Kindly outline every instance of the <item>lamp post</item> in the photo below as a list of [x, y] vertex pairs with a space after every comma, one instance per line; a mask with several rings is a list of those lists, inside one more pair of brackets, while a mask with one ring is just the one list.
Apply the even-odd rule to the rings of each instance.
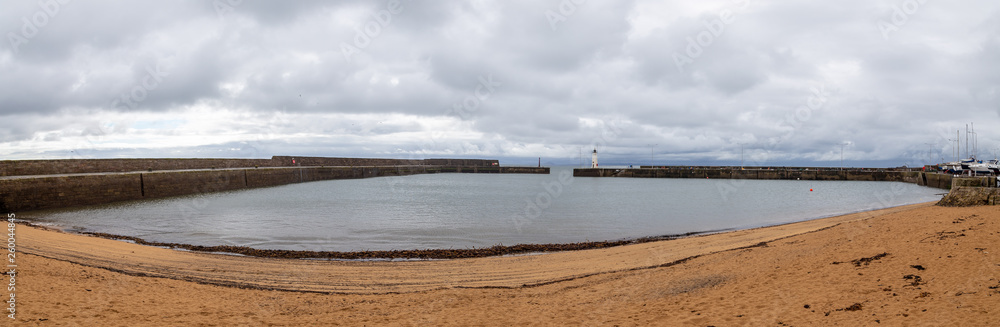
[[744, 147], [745, 143], [739, 143], [739, 144], [741, 147], [741, 170], [745, 169], [744, 168]]
[[955, 162], [958, 162], [959, 160], [958, 149], [958, 144], [959, 140], [957, 138], [955, 139], [948, 139], [948, 141], [953, 142], [954, 142], [952, 145], [953, 149], [952, 154], [954, 154], [956, 159]]
[[931, 156], [932, 150], [932, 146], [935, 144], [933, 143], [925, 143], [923, 144], [928, 145], [928, 165], [934, 164], [932, 162], [932, 154]]
[[653, 162], [654, 154], [654, 147], [659, 144], [648, 144], [648, 147], [649, 145], [651, 149], [650, 156], [650, 168], [654, 168], [654, 160]]
[[843, 161], [843, 150], [845, 145], [851, 145], [851, 142], [845, 142], [840, 144], [841, 148], [841, 165], [840, 170], [842, 171], [844, 166]]

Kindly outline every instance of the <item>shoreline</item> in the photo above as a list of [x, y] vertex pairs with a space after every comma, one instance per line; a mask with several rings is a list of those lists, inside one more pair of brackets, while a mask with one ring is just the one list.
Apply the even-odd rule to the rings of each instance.
[[351, 325], [663, 325], [991, 325], [1000, 306], [1000, 212], [993, 207], [950, 208], [921, 204], [781, 225], [609, 248], [532, 255], [421, 261], [331, 261], [243, 257], [172, 250], [34, 228], [18, 228], [18, 322], [28, 325], [100, 324], [105, 325], [313, 325], [336, 322]]
[[245, 246], [215, 245], [204, 246], [185, 243], [161, 242], [147, 241], [143, 238], [99, 232], [79, 231], [70, 231], [54, 226], [44, 225], [29, 221], [19, 221], [23, 226], [73, 235], [89, 236], [139, 245], [191, 252], [265, 258], [306, 259], [323, 260], [362, 261], [374, 260], [379, 261], [390, 261], [396, 259], [429, 260], [433, 259], [442, 260], [542, 254], [557, 252], [587, 250], [663, 241], [742, 230], [789, 224], [794, 222], [740, 229], [725, 229], [689, 232], [685, 233], [611, 240], [562, 243], [533, 243], [509, 245], [498, 244], [490, 247], [455, 249], [433, 249], [344, 251], [283, 250], [279, 249], [261, 249]]
[[331, 260], [358, 260], [363, 261], [378, 260], [409, 259], [418, 260], [441, 259], [446, 260], [505, 256], [537, 253], [541, 254], [557, 252], [588, 250], [671, 240], [725, 231], [708, 231], [609, 241], [598, 241], [567, 243], [521, 244], [507, 246], [500, 244], [489, 247], [461, 249], [424, 249], [402, 250], [336, 251], [285, 250], [271, 249], [260, 249], [244, 246], [229, 246], [225, 245], [203, 246], [182, 243], [150, 242], [141, 238], [97, 232], [84, 232], [76, 234], [98, 237], [111, 240], [125, 241], [132, 244], [204, 253], [238, 255], [261, 258], [308, 259]]

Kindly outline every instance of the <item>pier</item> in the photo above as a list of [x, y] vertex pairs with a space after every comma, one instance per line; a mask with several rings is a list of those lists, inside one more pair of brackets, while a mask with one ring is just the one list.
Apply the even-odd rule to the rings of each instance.
[[919, 168], [855, 168], [847, 169], [816, 167], [758, 167], [710, 166], [659, 166], [653, 167], [643, 166], [639, 168], [579, 168], [574, 170], [574, 177], [622, 177], [645, 178], [677, 178], [722, 179], [792, 180], [863, 181], [888, 181], [914, 183], [923, 186], [945, 189], [950, 189], [952, 185], [953, 175], [934, 172], [926, 172]]
[[549, 174], [549, 167], [519, 167], [499, 166], [498, 160], [464, 159], [425, 159], [421, 160], [276, 156], [271, 159], [92, 159], [0, 161], [0, 212], [14, 212], [102, 204], [126, 201], [274, 186], [314, 181], [444, 173]]

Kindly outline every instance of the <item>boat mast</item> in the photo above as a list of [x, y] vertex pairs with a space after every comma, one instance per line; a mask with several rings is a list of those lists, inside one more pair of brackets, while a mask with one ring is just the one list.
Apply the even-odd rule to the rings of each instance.
[[975, 122], [971, 123], [972, 131], [972, 135], [973, 139], [972, 141], [973, 153], [972, 157], [978, 157], [978, 136], [975, 132], [974, 129], [974, 123]]

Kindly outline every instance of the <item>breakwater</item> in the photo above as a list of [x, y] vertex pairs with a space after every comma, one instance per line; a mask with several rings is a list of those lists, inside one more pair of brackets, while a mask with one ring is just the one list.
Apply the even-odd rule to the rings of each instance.
[[[314, 181], [441, 173], [500, 173], [549, 174], [549, 167], [501, 167], [496, 160], [450, 159], [407, 160], [303, 157], [275, 157], [271, 159], [115, 159], [2, 161], [0, 168], [6, 175], [0, 177], [0, 212], [11, 212], [58, 208], [184, 195], [273, 186]], [[360, 165], [367, 163], [386, 163], [394, 165]], [[349, 164], [343, 167], [331, 165]]]
[[1000, 184], [997, 177], [989, 176], [981, 177], [962, 177], [953, 179], [952, 187], [948, 194], [939, 201], [936, 205], [945, 206], [967, 206], [990, 205], [1000, 205]]
[[806, 167], [776, 167], [768, 168], [712, 167], [704, 166], [694, 167], [669, 166], [652, 168], [582, 168], [574, 169], [573, 176], [578, 177], [621, 177], [654, 178], [747, 179], [776, 180], [819, 180], [842, 181], [891, 181], [913, 183], [923, 186], [945, 189], [951, 189], [953, 176], [946, 174], [924, 172], [919, 169], [886, 169], [858, 168], [842, 170], [838, 169]]
[[12, 176], [70, 174], [108, 172], [123, 172], [167, 170], [269, 167], [318, 166], [352, 167], [357, 166], [436, 166], [481, 167], [499, 166], [499, 160], [469, 159], [413, 159], [356, 158], [275, 156], [270, 159], [213, 159], [201, 158], [179, 159], [73, 159], [51, 160], [0, 160], [0, 177]]

